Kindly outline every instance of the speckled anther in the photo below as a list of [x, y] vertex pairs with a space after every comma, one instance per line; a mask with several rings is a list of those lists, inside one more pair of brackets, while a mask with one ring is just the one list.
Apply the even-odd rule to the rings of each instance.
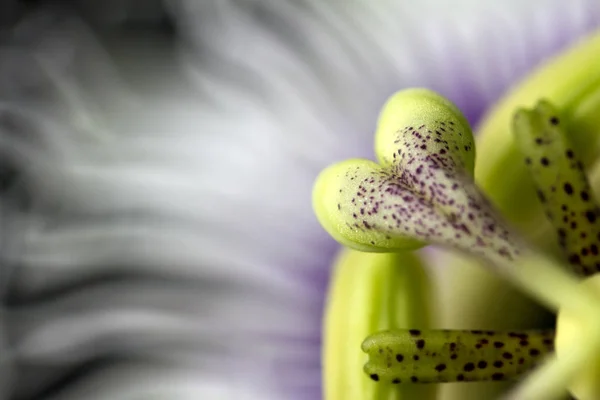
[[401, 330], [376, 333], [365, 340], [362, 345], [362, 350], [368, 354], [369, 359], [364, 368], [365, 373], [373, 379], [382, 382], [391, 384], [404, 383], [431, 383], [444, 382], [506, 380], [512, 379], [533, 368], [547, 354], [553, 351], [553, 341], [554, 331], [531, 331], [515, 332], [432, 330], [425, 331], [415, 330]]
[[392, 251], [419, 247], [425, 243], [433, 243], [456, 248], [487, 259], [493, 264], [500, 259], [504, 262], [513, 260], [519, 251], [508, 231], [496, 216], [488, 202], [473, 183], [475, 148], [470, 127], [461, 112], [446, 99], [433, 92], [423, 89], [411, 89], [397, 93], [386, 103], [379, 118], [375, 140], [375, 150], [379, 163], [362, 159], [348, 160], [329, 167], [318, 177], [313, 194], [313, 202], [316, 214], [324, 228], [341, 243], [361, 251]]
[[513, 129], [517, 144], [534, 182], [539, 199], [550, 222], [556, 230], [559, 243], [569, 262], [578, 274], [590, 275], [600, 270], [600, 210], [593, 197], [592, 191], [581, 163], [564, 127], [557, 109], [547, 101], [542, 100], [532, 110], [522, 109], [516, 111], [513, 122]]

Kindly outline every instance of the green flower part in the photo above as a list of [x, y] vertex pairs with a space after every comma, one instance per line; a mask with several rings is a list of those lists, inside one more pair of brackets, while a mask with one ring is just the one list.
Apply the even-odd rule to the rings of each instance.
[[499, 209], [504, 217], [521, 229], [532, 233], [538, 228], [544, 217], [539, 208], [534, 193], [531, 197], [531, 178], [524, 163], [511, 128], [515, 111], [522, 107], [529, 107], [545, 98], [561, 110], [561, 124], [569, 133], [569, 140], [577, 151], [585, 167], [592, 165], [600, 156], [600, 90], [600, 33], [596, 32], [546, 63], [513, 88], [507, 95], [496, 104], [487, 117], [478, 128], [478, 156], [476, 170], [476, 181]]
[[534, 183], [539, 198], [547, 217], [557, 232], [560, 246], [569, 262], [578, 273], [586, 276], [600, 271], [600, 215], [599, 208], [593, 198], [592, 190], [585, 173], [583, 165], [566, 132], [557, 108], [544, 99], [533, 110], [520, 109], [515, 114], [513, 128], [517, 143]]
[[397, 331], [384, 331], [370, 336], [362, 343], [362, 348], [369, 356], [369, 361], [364, 365], [364, 370], [373, 380], [394, 384], [405, 382], [420, 383], [501, 380], [511, 379], [532, 368], [547, 354], [553, 350], [554, 331], [501, 332], [474, 330], [437, 330], [423, 331], [416, 329]]
[[[521, 109], [516, 112], [513, 122], [513, 129], [518, 146], [534, 182], [540, 201], [548, 219], [556, 231], [560, 247], [569, 263], [580, 275], [588, 276], [600, 271], [600, 221], [599, 208], [595, 200], [582, 163], [577, 154], [562, 123], [558, 109], [546, 100], [542, 100], [532, 109]], [[587, 332], [586, 321], [582, 322], [571, 309], [559, 310], [557, 325], [556, 345], [558, 360], [570, 359], [569, 344], [583, 342], [581, 332]], [[580, 400], [596, 399], [600, 397], [600, 386], [597, 381], [598, 374], [600, 370], [600, 360], [595, 358], [577, 373], [577, 378], [570, 386], [570, 390]], [[583, 283], [585, 287], [598, 292], [600, 275], [596, 275]]]
[[459, 110], [447, 100], [431, 91], [423, 89], [412, 89], [397, 93], [385, 105], [380, 117], [374, 145], [380, 164], [367, 160], [353, 159], [331, 166], [320, 174], [315, 185], [313, 203], [317, 216], [326, 230], [343, 244], [361, 251], [388, 251], [414, 249], [426, 243], [434, 243], [459, 248], [472, 254], [496, 260], [512, 261], [520, 251], [508, 230], [498, 219], [487, 201], [474, 184], [472, 175], [475, 150], [471, 130]]
[[[487, 261], [488, 265], [554, 308], [564, 306], [584, 316], [596, 315], [600, 306], [600, 299], [587, 289], [581, 290], [573, 276], [565, 273], [564, 269], [528, 246], [502, 220], [473, 181], [474, 144], [471, 132], [462, 114], [446, 99], [426, 89], [412, 89], [397, 93], [386, 104], [380, 117], [375, 142], [376, 153], [380, 163], [357, 159], [338, 163], [322, 172], [315, 183], [313, 202], [316, 214], [325, 229], [340, 242], [354, 249], [369, 252], [403, 252], [431, 243], [459, 250]], [[414, 328], [370, 335], [363, 343], [362, 349], [370, 356], [363, 369], [373, 381], [390, 384], [512, 379], [537, 364], [541, 357], [552, 351], [553, 331], [498, 332], [422, 330]], [[540, 192], [551, 191], [558, 178], [573, 185], [581, 192], [589, 189], [581, 168], [568, 150], [557, 114], [549, 104], [541, 103], [535, 111], [521, 111], [516, 114], [515, 125], [527, 159], [537, 157], [543, 167], [550, 167], [550, 159], [557, 163], [555, 170], [532, 168]], [[325, 354], [335, 347], [333, 338], [343, 325], [341, 307], [347, 307], [351, 290], [339, 291], [335, 276], [331, 304], [337, 304], [338, 313], [327, 313]], [[538, 370], [541, 377], [554, 376], [561, 370], [564, 378], [554, 380], [558, 388], [592, 356], [577, 350], [570, 354], [568, 362], [557, 363], [554, 358]], [[600, 349], [600, 322], [587, 325], [582, 338], [590, 342], [593, 352]], [[342, 357], [325, 356], [326, 383], [340, 378], [329, 365]], [[548, 207], [562, 207], [562, 197], [549, 195]], [[526, 391], [539, 392], [540, 377], [536, 376], [532, 384], [524, 386]], [[368, 307], [378, 304], [379, 293], [374, 293], [366, 301]], [[572, 251], [574, 240], [564, 241], [567, 251]], [[584, 210], [570, 218], [589, 218]], [[538, 137], [548, 144], [536, 147]], [[385, 398], [382, 392], [369, 398]], [[586, 235], [593, 234], [593, 227], [588, 227]], [[354, 334], [364, 330], [350, 329]]]
[[[558, 360], [568, 360], [571, 356], [569, 347], [574, 343], [586, 343], [582, 334], [588, 330], [587, 326], [589, 322], [584, 319], [579, 318], [573, 310], [566, 309], [559, 311], [557, 321], [557, 330], [555, 344], [557, 356]], [[578, 370], [574, 380], [569, 384], [569, 391], [579, 400], [595, 400], [600, 398], [600, 381], [598, 378], [600, 375], [600, 355], [596, 353], [596, 356], [582, 368]], [[597, 274], [584, 280], [581, 286], [595, 291], [600, 294], [600, 274]]]
[[361, 344], [366, 336], [378, 330], [388, 329], [416, 328], [425, 330], [430, 328], [432, 321], [430, 300], [432, 295], [430, 281], [423, 262], [419, 256], [413, 252], [403, 252], [382, 254], [361, 252], [345, 249], [335, 261], [331, 286], [326, 304], [323, 337], [323, 366], [324, 398], [329, 399], [359, 400], [370, 399], [401, 400], [432, 400], [436, 398], [437, 389], [436, 385], [404, 385], [400, 386], [382, 385], [363, 373], [361, 367], [364, 363], [364, 355], [360, 350]]

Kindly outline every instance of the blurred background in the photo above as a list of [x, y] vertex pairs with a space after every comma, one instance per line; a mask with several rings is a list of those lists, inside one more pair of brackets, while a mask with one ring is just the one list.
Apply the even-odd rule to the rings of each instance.
[[490, 1], [317, 0], [115, 0], [29, 1], [3, 0], [0, 4], [0, 308], [0, 399], [20, 400], [47, 399], [321, 399], [320, 344], [321, 317], [331, 263], [338, 247], [320, 228], [311, 212], [310, 193], [315, 175], [328, 164], [349, 157], [372, 157], [372, 134], [379, 109], [389, 95], [406, 86], [427, 86], [455, 100], [475, 127], [488, 107], [530, 69], [599, 26], [600, 7], [595, 0], [560, 0]]

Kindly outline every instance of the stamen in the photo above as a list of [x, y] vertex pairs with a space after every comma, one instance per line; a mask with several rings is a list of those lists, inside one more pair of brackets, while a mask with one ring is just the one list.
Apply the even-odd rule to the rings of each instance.
[[577, 152], [572, 145], [562, 123], [558, 110], [547, 101], [542, 100], [531, 110], [521, 109], [516, 112], [513, 122], [513, 128], [517, 143], [537, 190], [538, 197], [549, 220], [557, 233], [559, 243], [569, 262], [577, 273], [587, 276], [600, 271], [600, 209], [594, 199], [591, 187], [585, 174], [583, 164], [577, 156]]
[[373, 380], [391, 384], [406, 383], [435, 383], [444, 382], [504, 380], [512, 379], [532, 368], [548, 354], [553, 351], [553, 341], [554, 331], [540, 331], [504, 332], [473, 330], [401, 330], [376, 333], [363, 342], [362, 348], [369, 356], [369, 361], [364, 365], [364, 370]]

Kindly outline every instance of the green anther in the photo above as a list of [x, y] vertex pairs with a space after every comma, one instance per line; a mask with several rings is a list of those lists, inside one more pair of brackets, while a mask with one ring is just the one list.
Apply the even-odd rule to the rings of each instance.
[[[531, 190], [531, 180], [523, 164], [513, 136], [510, 132], [512, 118], [516, 109], [520, 107], [533, 105], [541, 98], [548, 99], [561, 110], [562, 122], [571, 133], [570, 139], [586, 167], [592, 165], [600, 155], [600, 132], [597, 127], [600, 122], [600, 56], [600, 31], [597, 31], [566, 51], [549, 60], [528, 76], [500, 101], [494, 107], [478, 129], [476, 181], [508, 220], [528, 232], [535, 232], [539, 227], [539, 223], [544, 217], [540, 211], [534, 194]], [[513, 200], [519, 198], [518, 202]]]
[[389, 384], [412, 383], [427, 383], [471, 381], [498, 381], [512, 379], [531, 369], [549, 353], [553, 350], [553, 341], [554, 331], [538, 331], [504, 332], [469, 330], [399, 330], [381, 332], [368, 337], [363, 343], [362, 348], [369, 356], [369, 360], [364, 367], [364, 371], [374, 380]]
[[516, 112], [513, 122], [513, 129], [517, 144], [523, 156], [524, 161], [533, 179], [539, 199], [550, 222], [557, 232], [559, 243], [569, 262], [577, 272], [583, 275], [590, 275], [600, 270], [600, 213], [584, 170], [583, 165], [570, 141], [558, 109], [543, 99], [531, 110], [521, 109]]

